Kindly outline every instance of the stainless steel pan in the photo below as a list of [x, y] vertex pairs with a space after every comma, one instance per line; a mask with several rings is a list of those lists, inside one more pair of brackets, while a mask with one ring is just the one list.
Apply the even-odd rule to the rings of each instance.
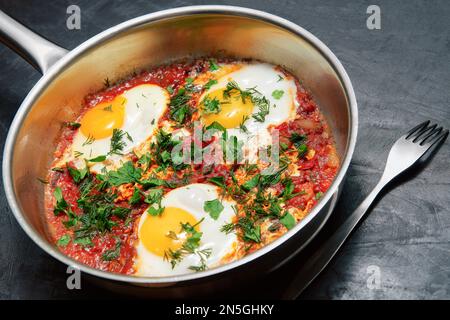
[[[223, 6], [191, 6], [162, 11], [135, 18], [111, 28], [97, 35], [70, 51], [61, 48], [27, 29], [0, 11], [0, 32], [2, 40], [18, 52], [44, 74], [29, 93], [18, 110], [9, 131], [4, 150], [3, 165], [3, 181], [8, 202], [17, 220], [24, 230], [35, 243], [52, 256], [65, 264], [77, 267], [97, 280], [102, 279], [112, 286], [119, 288], [131, 288], [130, 284], [142, 286], [141, 292], [181, 296], [193, 292], [208, 291], [220, 285], [234, 283], [233, 279], [241, 279], [276, 269], [306, 245], [319, 230], [333, 210], [355, 146], [357, 131], [357, 105], [353, 88], [345, 70], [337, 58], [323, 43], [310, 33], [292, 22], [264, 12], [239, 7]], [[312, 93], [326, 117], [334, 134], [342, 164], [333, 184], [318, 204], [304, 220], [282, 237], [260, 250], [236, 262], [203, 272], [180, 276], [156, 278], [150, 277], [141, 278], [109, 273], [87, 267], [63, 255], [49, 240], [43, 219], [44, 205], [43, 186], [35, 178], [45, 176], [51, 162], [54, 149], [63, 122], [74, 120], [81, 107], [82, 98], [87, 94], [102, 88], [104, 79], [117, 80], [133, 71], [165, 63], [180, 58], [208, 55], [253, 58], [281, 65], [298, 77], [306, 88]]]

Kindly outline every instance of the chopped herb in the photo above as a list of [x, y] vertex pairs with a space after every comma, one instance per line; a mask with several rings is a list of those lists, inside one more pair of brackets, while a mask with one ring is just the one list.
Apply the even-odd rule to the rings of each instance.
[[73, 240], [74, 245], [75, 244], [78, 244], [84, 247], [88, 246], [92, 246], [93, 245], [92, 241], [90, 237], [80, 237], [82, 238], [77, 238]]
[[258, 169], [258, 168], [257, 164], [249, 164], [247, 161], [243, 167], [245, 171], [246, 175], [250, 174]]
[[322, 192], [317, 192], [315, 196], [315, 199], [318, 200], [322, 198], [323, 194]]
[[84, 146], [92, 144], [95, 140], [95, 139], [92, 135], [88, 135], [88, 136], [84, 142], [83, 142], [82, 146], [84, 147]]
[[189, 85], [193, 84], [194, 80], [193, 78], [189, 77], [188, 76], [185, 80], [185, 82], [188, 86]]
[[78, 158], [83, 155], [83, 153], [79, 151], [74, 151], [74, 154], [75, 158]]
[[109, 261], [116, 260], [120, 255], [121, 241], [119, 240], [117, 240], [114, 248], [109, 250], [106, 250], [102, 255], [102, 260], [105, 261]]
[[246, 115], [244, 116], [243, 117], [242, 121], [239, 126], [240, 130], [244, 133], [248, 133], [248, 129], [245, 125], [245, 122], [250, 118]]
[[89, 170], [87, 166], [84, 168], [79, 170], [68, 165], [67, 164], [67, 168], [70, 175], [76, 184], [78, 184], [89, 174]]
[[261, 242], [261, 235], [260, 226], [256, 226], [252, 220], [251, 222], [251, 219], [247, 217], [239, 218], [238, 225], [241, 229], [243, 233], [242, 236], [243, 240], [247, 242], [251, 241], [257, 243]]
[[123, 140], [124, 136], [128, 133], [120, 129], [115, 128], [113, 131], [110, 144], [110, 149], [109, 154], [113, 154], [122, 155], [123, 150], [126, 145], [124, 141]]
[[226, 223], [228, 224], [224, 224], [220, 229], [220, 231], [225, 233], [228, 234], [234, 231], [236, 227], [237, 226], [233, 223]]
[[241, 188], [246, 191], [249, 191], [257, 186], [259, 182], [260, 178], [260, 174], [258, 174], [254, 176], [249, 180], [245, 182], [245, 183], [241, 185]]
[[208, 181], [222, 188], [226, 188], [225, 182], [225, 178], [222, 176], [215, 176], [217, 177], [212, 177], [208, 179]]
[[166, 89], [169, 93], [170, 94], [172, 95], [174, 92], [173, 86], [171, 85], [170, 85], [166, 87]]
[[251, 116], [258, 122], [263, 122], [265, 121], [265, 117], [270, 113], [270, 104], [266, 97], [256, 97], [252, 98], [252, 100], [257, 107], [259, 111]]
[[297, 147], [301, 144], [304, 143], [307, 139], [306, 135], [303, 135], [295, 132], [293, 133], [292, 133], [290, 137], [290, 141]]
[[287, 229], [291, 229], [295, 226], [296, 222], [294, 217], [289, 213], [286, 213], [283, 217], [279, 219], [280, 223], [284, 225]]
[[140, 168], [136, 168], [131, 161], [127, 161], [129, 162], [124, 163], [122, 167], [121, 167], [116, 171], [109, 171], [106, 175], [98, 174], [97, 177], [99, 180], [104, 181], [113, 186], [118, 186], [122, 184], [129, 183], [139, 183], [142, 175], [142, 171]]
[[262, 175], [260, 181], [260, 187], [265, 188], [273, 185], [279, 182], [281, 177], [281, 175], [287, 168], [287, 166], [284, 166], [279, 169], [279, 170], [272, 174]]
[[151, 177], [144, 180], [141, 180], [140, 183], [145, 189], [166, 185], [168, 183], [164, 180], [160, 179], [156, 177]]
[[54, 196], [56, 200], [56, 204], [54, 210], [54, 214], [56, 215], [60, 213], [65, 213], [66, 211], [69, 207], [68, 203], [65, 200], [62, 193], [62, 189], [60, 187], [56, 187], [54, 191]]
[[103, 108], [103, 110], [108, 112], [112, 112], [112, 104], [108, 105], [107, 107]]
[[104, 85], [106, 88], [110, 87], [111, 83], [110, 85], [110, 81], [108, 77], [104, 79]]
[[218, 83], [218, 81], [214, 79], [209, 80], [204, 86], [204, 89], [207, 90], [208, 90], [214, 85]]
[[76, 122], [67, 122], [65, 123], [67, 127], [74, 129], [76, 129], [80, 127], [81, 125], [80, 123]]
[[278, 75], [278, 79], [277, 82], [283, 81], [285, 79], [280, 75]]
[[227, 135], [227, 131], [225, 127], [224, 127], [219, 123], [215, 121], [214, 122], [205, 128], [205, 130], [214, 130], [222, 132], [222, 136], [224, 140], [228, 140], [226, 139]]
[[173, 269], [179, 263], [183, 260], [186, 255], [193, 254], [197, 254], [200, 258], [202, 262], [200, 266], [194, 267], [190, 270], [199, 271], [206, 269], [206, 259], [211, 255], [211, 249], [207, 248], [202, 250], [197, 250], [200, 245], [200, 241], [202, 236], [202, 232], [199, 232], [194, 228], [204, 220], [202, 218], [198, 223], [194, 225], [190, 225], [189, 223], [181, 223], [181, 231], [186, 233], [187, 237], [180, 249], [174, 251], [170, 249], [165, 252], [164, 259], [170, 262]]
[[106, 160], [106, 155], [102, 155], [98, 156], [94, 158], [87, 160], [90, 162], [102, 162]]
[[281, 99], [284, 94], [284, 91], [282, 90], [274, 90], [272, 93], [273, 98], [277, 99], [277, 100]]
[[163, 195], [163, 190], [161, 189], [151, 189], [147, 194], [144, 201], [145, 202], [150, 205], [150, 206], [147, 211], [150, 215], [155, 216], [161, 215], [165, 209], [166, 208], [162, 207], [161, 203]]
[[180, 88], [177, 93], [171, 99], [169, 107], [170, 107], [170, 115], [171, 119], [179, 123], [179, 124], [183, 124], [187, 120], [190, 115], [191, 111], [189, 106], [189, 102], [191, 98], [191, 96], [185, 88]]
[[60, 173], [64, 172], [64, 169], [63, 168], [55, 167], [51, 169], [52, 171], [56, 172], [60, 172]]
[[158, 216], [162, 214], [165, 208], [163, 207], [158, 207], [150, 206], [147, 211], [150, 215], [154, 216]]
[[209, 70], [211, 71], [215, 71], [220, 69], [220, 66], [212, 59], [210, 60], [209, 61], [209, 65], [210, 63]]
[[308, 149], [306, 144], [302, 144], [297, 147], [298, 155], [299, 159], [300, 158], [304, 157], [307, 153]]
[[131, 136], [128, 132], [125, 132], [125, 134], [127, 138], [130, 142], [133, 142], [133, 140]]
[[135, 205], [141, 202], [142, 199], [140, 190], [136, 187], [134, 187], [133, 193], [131, 198], [129, 200], [129, 204], [131, 205]]
[[149, 152], [147, 152], [147, 153], [141, 156], [137, 162], [139, 164], [144, 165], [144, 171], [147, 171], [150, 166], [152, 159], [152, 158]]
[[216, 98], [211, 99], [209, 96], [206, 96], [201, 103], [202, 107], [202, 113], [205, 114], [218, 114], [221, 110], [220, 101]]
[[165, 170], [169, 167], [171, 167], [176, 171], [186, 168], [188, 165], [180, 161], [176, 161], [182, 156], [182, 150], [180, 150], [179, 157], [173, 160], [171, 154], [174, 147], [181, 143], [181, 141], [172, 139], [172, 133], [167, 133], [161, 128], [156, 135], [156, 143], [152, 143], [151, 147], [151, 151], [154, 157], [155, 162], [159, 166], [158, 170]]
[[305, 156], [308, 150], [307, 146], [305, 143], [307, 139], [306, 135], [302, 135], [294, 132], [293, 134], [292, 132], [290, 139], [291, 141], [297, 149], [299, 158], [301, 158]]
[[66, 234], [62, 236], [58, 239], [57, 244], [58, 246], [63, 247], [67, 246], [70, 243], [71, 239], [70, 235]]
[[204, 212], [208, 212], [212, 219], [217, 220], [221, 212], [223, 211], [224, 207], [220, 201], [217, 199], [213, 199], [215, 200], [205, 201], [203, 208], [206, 211]]

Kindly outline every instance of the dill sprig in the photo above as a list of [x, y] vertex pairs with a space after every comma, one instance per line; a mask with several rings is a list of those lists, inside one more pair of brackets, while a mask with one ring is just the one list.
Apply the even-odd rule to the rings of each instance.
[[124, 131], [120, 129], [113, 129], [113, 133], [111, 138], [109, 155], [113, 154], [122, 155], [122, 152], [126, 144], [123, 140], [124, 136], [128, 134]]

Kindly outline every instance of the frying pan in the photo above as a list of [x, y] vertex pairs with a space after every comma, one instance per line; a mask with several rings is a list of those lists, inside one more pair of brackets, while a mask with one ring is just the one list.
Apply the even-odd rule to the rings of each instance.
[[[214, 5], [182, 7], [149, 14], [124, 22], [93, 37], [69, 52], [31, 31], [0, 11], [0, 32], [2, 41], [20, 54], [43, 74], [21, 104], [10, 127], [4, 150], [3, 163], [3, 180], [7, 200], [17, 221], [32, 240], [46, 252], [63, 263], [80, 269], [85, 275], [113, 289], [154, 296], [198, 296], [277, 269], [303, 248], [323, 226], [334, 208], [355, 147], [357, 132], [357, 105], [351, 81], [338, 59], [320, 40], [301, 27], [280, 17], [260, 11], [239, 7]], [[202, 272], [170, 277], [137, 277], [105, 272], [88, 267], [62, 254], [50, 240], [43, 217], [44, 209], [44, 187], [36, 178], [46, 176], [63, 122], [75, 120], [81, 108], [84, 95], [101, 89], [105, 78], [115, 81], [135, 71], [170, 62], [182, 58], [204, 56], [251, 58], [282, 66], [297, 77], [310, 92], [320, 107], [334, 135], [341, 165], [332, 185], [308, 216], [283, 236], [261, 249], [235, 262]]]

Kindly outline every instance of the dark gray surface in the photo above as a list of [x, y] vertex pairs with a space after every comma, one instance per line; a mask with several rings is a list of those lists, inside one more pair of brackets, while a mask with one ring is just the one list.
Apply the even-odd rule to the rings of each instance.
[[[284, 270], [265, 279], [266, 284], [245, 285], [256, 290], [245, 290], [237, 285], [237, 291], [223, 294], [230, 296], [278, 297], [305, 256], [337, 226], [344, 216], [351, 212], [375, 184], [383, 169], [388, 150], [395, 139], [411, 126], [428, 118], [450, 128], [450, 1], [444, 1], [258, 1], [214, 1], [215, 4], [232, 4], [264, 10], [288, 19], [302, 26], [324, 41], [343, 63], [355, 87], [359, 108], [359, 134], [357, 146], [341, 198], [334, 215], [322, 233], [303, 254]], [[395, 185], [374, 207], [370, 214], [325, 271], [301, 296], [305, 299], [417, 299], [450, 298], [450, 150], [448, 141], [429, 165], [418, 174]], [[0, 0], [0, 8], [48, 38], [69, 49], [105, 29], [133, 17], [167, 8], [195, 4], [208, 4], [208, 1], [49, 1], [44, 5], [42, 1], [18, 1]], [[66, 268], [38, 248], [18, 226], [4, 198], [4, 192], [0, 189], [0, 299], [24, 299], [118, 297], [84, 280], [81, 290], [69, 291], [66, 287]], [[39, 78], [39, 74], [11, 51], [0, 45], [0, 141], [2, 145], [15, 112], [28, 92]], [[382, 30], [371, 31], [366, 28], [366, 7], [374, 2], [382, 8]], [[82, 29], [76, 32], [66, 29], [66, 7], [72, 4], [80, 5], [82, 13]], [[377, 266], [380, 271], [380, 289], [368, 289], [368, 266]]]

